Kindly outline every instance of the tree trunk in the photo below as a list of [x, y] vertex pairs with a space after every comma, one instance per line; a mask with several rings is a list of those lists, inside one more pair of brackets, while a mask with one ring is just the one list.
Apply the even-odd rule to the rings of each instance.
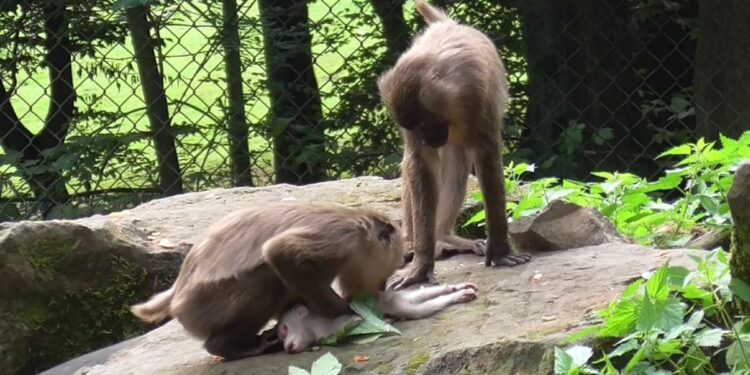
[[271, 104], [270, 131], [274, 141], [276, 183], [297, 183], [304, 184], [322, 181], [325, 175], [325, 138], [320, 95], [313, 68], [312, 45], [309, 24], [307, 4], [305, 0], [259, 0], [259, 6], [263, 29], [266, 61], [267, 83]]
[[158, 70], [154, 50], [154, 44], [150, 34], [150, 24], [147, 16], [150, 9], [146, 6], [139, 5], [125, 10], [136, 61], [150, 125], [153, 136], [159, 168], [160, 186], [161, 193], [166, 196], [179, 194], [183, 192], [181, 173], [175, 145], [175, 137], [172, 131], [162, 74]]
[[695, 88], [696, 116], [698, 132], [707, 139], [714, 140], [718, 138], [719, 133], [736, 138], [750, 128], [750, 78], [750, 66], [747, 62], [750, 58], [750, 24], [746, 21], [750, 15], [750, 2], [743, 0], [725, 0], [721, 2], [702, 0], [699, 2], [698, 41], [695, 63]]
[[[750, 163], [745, 163], [738, 168], [735, 174], [734, 181], [728, 193], [727, 200], [732, 216], [733, 226], [731, 252], [730, 267], [732, 276], [745, 282], [750, 284]], [[750, 314], [750, 303], [739, 301], [744, 314]]]
[[411, 37], [411, 30], [406, 23], [403, 12], [404, 0], [371, 0], [370, 2], [379, 18], [383, 36], [385, 40], [387, 49], [385, 63], [390, 64], [394, 63], [400, 55], [409, 45]]
[[649, 138], [648, 134], [640, 134], [634, 128], [640, 116], [639, 108], [632, 104], [637, 82], [630, 63], [634, 50], [634, 35], [630, 27], [629, 7], [627, 0], [586, 0], [582, 1], [530, 0], [519, 2], [522, 29], [527, 48], [529, 105], [522, 147], [531, 149], [536, 160], [543, 160], [535, 174], [571, 178], [586, 178], [592, 170], [620, 170], [637, 171], [650, 168], [651, 160], [640, 155], [645, 141], [638, 137]]
[[248, 127], [245, 116], [242, 73], [240, 54], [240, 41], [238, 27], [238, 17], [236, 0], [222, 0], [223, 16], [223, 35], [222, 39], [225, 55], [225, 67], [229, 102], [228, 109], [228, 131], [234, 186], [253, 186], [248, 145]]
[[43, 8], [46, 39], [45, 44], [47, 52], [45, 60], [50, 75], [50, 103], [44, 126], [39, 134], [34, 135], [23, 125], [12, 106], [10, 95], [0, 81], [0, 139], [5, 150], [20, 154], [20, 163], [16, 166], [22, 176], [28, 183], [37, 200], [42, 216], [46, 218], [55, 206], [67, 203], [70, 197], [66, 188], [66, 182], [62, 174], [51, 165], [55, 159], [50, 153], [64, 143], [73, 113], [76, 94], [74, 90], [71, 63], [71, 47], [69, 37], [69, 21], [65, 1], [49, 1]]

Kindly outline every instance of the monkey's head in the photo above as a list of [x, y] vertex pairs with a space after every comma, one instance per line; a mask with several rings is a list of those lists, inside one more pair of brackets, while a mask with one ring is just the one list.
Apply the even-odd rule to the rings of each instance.
[[403, 235], [399, 226], [385, 215], [368, 210], [354, 218], [358, 223], [359, 231], [359, 242], [356, 246], [357, 250], [345, 268], [338, 276], [344, 298], [348, 298], [361, 293], [375, 293], [382, 290], [389, 276], [404, 264], [404, 242]]
[[409, 132], [424, 145], [434, 148], [442, 147], [448, 142], [450, 133], [450, 121], [438, 112], [445, 112], [449, 103], [446, 102], [446, 94], [443, 89], [431, 75], [411, 74], [404, 72], [409, 68], [397, 66], [383, 74], [378, 81], [378, 86], [381, 98], [391, 117], [399, 127]]
[[410, 132], [423, 144], [433, 148], [438, 148], [443, 146], [448, 142], [450, 131], [450, 122], [446, 119], [420, 105], [418, 100], [414, 100], [412, 104], [405, 104], [394, 110], [391, 114], [398, 126]]
[[349, 328], [360, 323], [362, 319], [356, 315], [343, 315], [333, 319], [329, 319], [313, 313], [305, 306], [301, 304], [297, 304], [280, 316], [278, 320], [277, 329], [277, 334], [286, 352], [292, 354], [299, 353], [316, 344], [322, 340], [336, 333], [340, 330]]

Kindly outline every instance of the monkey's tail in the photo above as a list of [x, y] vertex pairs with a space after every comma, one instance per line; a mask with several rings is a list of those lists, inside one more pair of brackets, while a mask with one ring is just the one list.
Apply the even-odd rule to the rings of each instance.
[[139, 304], [133, 305], [130, 310], [134, 315], [144, 321], [149, 322], [159, 321], [170, 315], [170, 304], [175, 291], [175, 287], [174, 285], [169, 289], [154, 295], [149, 301]]
[[416, 9], [424, 19], [427, 24], [431, 24], [439, 22], [445, 22], [452, 21], [452, 19], [439, 9], [434, 7], [427, 3], [423, 0], [415, 0], [415, 5]]

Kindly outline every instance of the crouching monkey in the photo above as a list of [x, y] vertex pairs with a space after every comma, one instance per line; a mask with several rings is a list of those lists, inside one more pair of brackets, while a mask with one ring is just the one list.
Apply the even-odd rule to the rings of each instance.
[[[485, 265], [511, 266], [528, 262], [531, 255], [513, 252], [508, 241], [505, 192], [502, 157], [502, 122], [508, 99], [508, 92], [505, 68], [491, 40], [481, 32], [469, 26], [459, 24], [439, 10], [420, 0], [415, 0], [416, 9], [429, 26], [399, 58], [393, 67], [379, 77], [378, 86], [382, 101], [396, 124], [401, 128], [404, 141], [402, 172], [404, 184], [403, 205], [403, 230], [414, 251], [414, 261], [388, 281], [388, 289], [401, 289], [410, 285], [427, 281], [433, 282], [434, 261], [446, 251], [473, 252], [485, 256]], [[486, 240], [471, 241], [452, 234], [465, 195], [468, 176], [473, 164], [484, 198], [488, 235]]]
[[[206, 235], [186, 256], [176, 280], [170, 289], [155, 295], [147, 302], [132, 306], [131, 312], [144, 321], [156, 321], [171, 316], [177, 319], [191, 335], [204, 341], [204, 347], [209, 353], [231, 360], [260, 354], [279, 342], [273, 329], [258, 335], [264, 325], [298, 303], [303, 303], [315, 313], [326, 318], [333, 318], [351, 313], [347, 300], [360, 293], [376, 293], [383, 288], [387, 279], [403, 262], [403, 240], [399, 228], [384, 215], [363, 208], [350, 208], [330, 203], [288, 203], [267, 204], [230, 213], [211, 226]], [[341, 296], [330, 287], [334, 279], [338, 280]]]

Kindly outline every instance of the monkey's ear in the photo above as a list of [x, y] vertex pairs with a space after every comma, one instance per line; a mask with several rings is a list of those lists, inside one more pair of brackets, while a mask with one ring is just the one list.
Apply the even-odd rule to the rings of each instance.
[[395, 227], [391, 223], [382, 221], [380, 219], [374, 218], [374, 228], [377, 235], [378, 240], [385, 242], [390, 242], [392, 235], [396, 232]]

